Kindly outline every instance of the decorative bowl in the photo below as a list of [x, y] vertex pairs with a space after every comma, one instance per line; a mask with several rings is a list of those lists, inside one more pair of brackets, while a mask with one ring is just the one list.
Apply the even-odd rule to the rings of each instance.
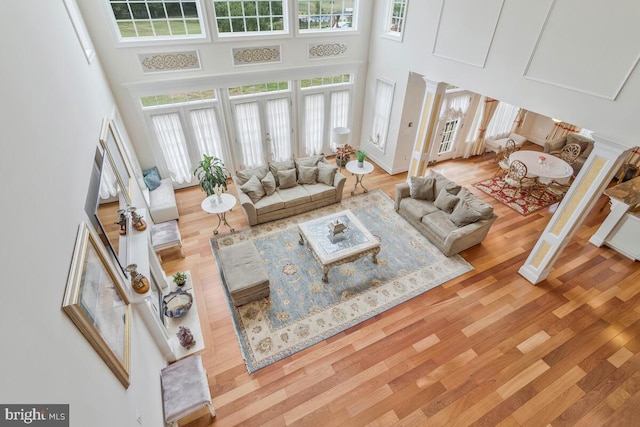
[[178, 289], [165, 295], [163, 299], [163, 308], [165, 316], [173, 318], [180, 317], [187, 313], [192, 306], [193, 302], [193, 296], [182, 289]]

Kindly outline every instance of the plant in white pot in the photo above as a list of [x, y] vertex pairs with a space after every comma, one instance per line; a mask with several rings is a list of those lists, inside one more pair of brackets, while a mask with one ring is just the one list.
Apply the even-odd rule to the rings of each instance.
[[227, 189], [227, 175], [222, 160], [216, 157], [205, 155], [203, 159], [202, 159], [194, 171], [194, 175], [199, 181], [199, 185], [208, 197], [217, 193], [219, 199], [221, 193]]

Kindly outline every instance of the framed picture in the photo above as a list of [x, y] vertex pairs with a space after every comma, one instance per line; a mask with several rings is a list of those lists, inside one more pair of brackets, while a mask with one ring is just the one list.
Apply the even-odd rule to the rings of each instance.
[[131, 306], [121, 284], [122, 277], [111, 262], [97, 236], [86, 224], [82, 223], [79, 228], [73, 255], [71, 267], [62, 305], [63, 309], [113, 372], [125, 388], [129, 387], [130, 355], [130, 330]]
[[106, 156], [111, 164], [118, 186], [127, 205], [131, 203], [129, 184], [130, 185], [132, 174], [125, 159], [124, 149], [122, 143], [118, 140], [119, 134], [116, 130], [114, 122], [108, 119], [104, 119], [101, 131], [100, 143], [104, 150]]

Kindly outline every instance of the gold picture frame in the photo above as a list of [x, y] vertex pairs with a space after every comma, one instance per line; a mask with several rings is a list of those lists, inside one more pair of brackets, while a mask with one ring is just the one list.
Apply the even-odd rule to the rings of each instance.
[[124, 199], [127, 204], [131, 204], [130, 189], [132, 174], [127, 163], [122, 143], [118, 138], [118, 133], [115, 128], [115, 122], [105, 118], [103, 121], [100, 138], [100, 143], [111, 165], [117, 180]]
[[63, 301], [62, 308], [113, 372], [125, 388], [129, 387], [130, 357], [130, 330], [131, 306], [121, 283], [122, 279], [107, 255], [99, 239], [86, 223], [81, 223], [76, 240], [70, 271]]

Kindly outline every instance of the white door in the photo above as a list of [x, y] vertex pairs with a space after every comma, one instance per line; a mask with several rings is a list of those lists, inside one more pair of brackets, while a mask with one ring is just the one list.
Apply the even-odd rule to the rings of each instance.
[[293, 152], [292, 146], [291, 107], [291, 98], [289, 94], [285, 95], [274, 95], [235, 99], [231, 100], [234, 122], [235, 138], [234, 151], [241, 168], [250, 168], [265, 164], [270, 161], [279, 161], [292, 158]]

